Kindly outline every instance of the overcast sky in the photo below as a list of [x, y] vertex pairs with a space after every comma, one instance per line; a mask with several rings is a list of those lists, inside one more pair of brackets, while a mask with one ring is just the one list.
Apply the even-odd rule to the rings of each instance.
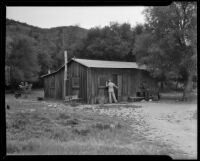
[[134, 26], [138, 23], [144, 23], [144, 14], [143, 16], [142, 12], [144, 9], [144, 7], [132, 7], [128, 6], [130, 7], [7, 7], [6, 14], [7, 18], [12, 19], [32, 25], [44, 28], [48, 28], [62, 26], [78, 25], [81, 27], [89, 29], [89, 28], [98, 26], [100, 27], [104, 27], [105, 25], [109, 25], [110, 22], [117, 22], [122, 23], [127, 22]]

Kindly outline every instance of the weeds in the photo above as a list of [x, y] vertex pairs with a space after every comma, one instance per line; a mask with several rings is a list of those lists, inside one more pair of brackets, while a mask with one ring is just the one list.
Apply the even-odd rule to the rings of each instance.
[[77, 119], [70, 119], [66, 121], [66, 125], [70, 125], [73, 126], [79, 124], [79, 120]]
[[103, 130], [110, 129], [110, 127], [111, 129], [110, 124], [100, 123], [95, 123], [97, 124], [93, 125], [93, 128], [98, 128], [96, 129]]
[[73, 107], [76, 107], [80, 104], [78, 103], [74, 101], [73, 101], [69, 104]]
[[8, 142], [7, 145], [7, 153], [14, 153], [22, 151], [21, 150], [20, 146], [17, 144], [17, 145], [12, 142]]
[[37, 149], [39, 146], [38, 142], [34, 140], [28, 140], [26, 141], [9, 141], [7, 144], [7, 153], [19, 153], [21, 151], [31, 152]]
[[84, 127], [78, 127], [73, 129], [73, 133], [74, 133], [81, 136], [85, 136], [89, 134], [90, 133], [90, 129], [86, 127], [82, 126]]
[[63, 113], [59, 113], [59, 116], [56, 118], [61, 119], [69, 119], [71, 117]]
[[[141, 123], [142, 120], [132, 119], [133, 122], [123, 121], [121, 118], [105, 116], [95, 113], [91, 113], [85, 110], [78, 110], [74, 111], [70, 109], [65, 113], [59, 111], [55, 113], [50, 108], [46, 108], [45, 113], [42, 109], [45, 105], [41, 101], [35, 102], [27, 101], [33, 97], [31, 96], [24, 102], [20, 102], [20, 99], [12, 99], [7, 100], [13, 109], [6, 111], [7, 139], [7, 153], [12, 154], [51, 154], [55, 155], [70, 154], [129, 154], [143, 155], [152, 154], [158, 155], [163, 154], [178, 155], [182, 155], [182, 152], [177, 150], [172, 149], [169, 145], [162, 145], [161, 143], [151, 142], [145, 139], [145, 134], [140, 133], [135, 127], [129, 126], [134, 123], [136, 124]], [[140, 106], [130, 105], [101, 105], [101, 108], [121, 108], [122, 106], [125, 108], [137, 108]], [[193, 118], [197, 118], [197, 112], [193, 114]], [[79, 104], [75, 103], [70, 106], [76, 107]], [[30, 109], [35, 109], [35, 112], [30, 112]], [[24, 113], [19, 111], [24, 110]]]

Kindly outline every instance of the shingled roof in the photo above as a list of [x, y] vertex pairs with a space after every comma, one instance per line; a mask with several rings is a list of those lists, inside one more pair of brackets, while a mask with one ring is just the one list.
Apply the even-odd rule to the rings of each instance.
[[[67, 63], [71, 63], [69, 62], [74, 61], [80, 64], [89, 68], [110, 68], [131, 69], [135, 69], [146, 70], [146, 68], [143, 64], [143, 66], [139, 66], [136, 62], [130, 62], [114, 61], [97, 60], [81, 59], [73, 58]], [[55, 73], [62, 69], [64, 66], [64, 65], [62, 66], [56, 71], [52, 73], [41, 76], [44, 77], [51, 74]]]

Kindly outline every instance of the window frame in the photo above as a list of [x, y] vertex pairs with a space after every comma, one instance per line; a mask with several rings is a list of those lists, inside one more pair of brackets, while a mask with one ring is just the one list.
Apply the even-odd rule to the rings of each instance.
[[[71, 82], [72, 80], [72, 88], [80, 88], [80, 77], [76, 76], [78, 77], [72, 77]], [[75, 80], [74, 82], [74, 79], [78, 79], [78, 85], [74, 84]]]
[[[98, 79], [98, 88], [106, 88], [106, 79], [107, 81], [106, 76], [99, 76]], [[99, 84], [101, 83], [100, 79], [103, 78], [105, 79], [105, 84], [103, 85]]]

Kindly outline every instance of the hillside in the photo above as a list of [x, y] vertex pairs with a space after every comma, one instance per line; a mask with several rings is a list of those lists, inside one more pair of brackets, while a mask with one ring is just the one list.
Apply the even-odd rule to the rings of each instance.
[[[70, 41], [70, 43], [74, 43], [77, 39], [77, 38], [81, 38], [85, 37], [87, 33], [87, 29], [82, 28], [77, 26], [68, 26], [49, 28], [41, 28], [17, 21], [9, 19], [6, 19], [6, 30], [8, 35], [11, 33], [22, 34], [26, 34], [26, 35], [36, 39], [37, 41], [41, 36], [41, 38], [47, 36], [53, 40], [55, 40], [55, 38], [60, 37], [61, 40], [63, 35], [64, 35], [64, 39], [67, 41]], [[41, 34], [43, 35], [40, 35]]]
[[[39, 57], [45, 57], [47, 56], [51, 58], [53, 62], [51, 64], [51, 69], [54, 70], [64, 62], [62, 62], [63, 60], [61, 54], [64, 48], [68, 50], [69, 57], [73, 56], [73, 51], [77, 43], [78, 44], [86, 35], [88, 30], [77, 26], [68, 26], [49, 28], [50, 29], [45, 28], [41, 28], [34, 26], [28, 25], [28, 24], [9, 19], [6, 19], [6, 45], [8, 45], [14, 41], [19, 37], [25, 37], [33, 43], [34, 50]], [[38, 64], [41, 65], [43, 69], [40, 74], [46, 73], [48, 69], [42, 63]]]

